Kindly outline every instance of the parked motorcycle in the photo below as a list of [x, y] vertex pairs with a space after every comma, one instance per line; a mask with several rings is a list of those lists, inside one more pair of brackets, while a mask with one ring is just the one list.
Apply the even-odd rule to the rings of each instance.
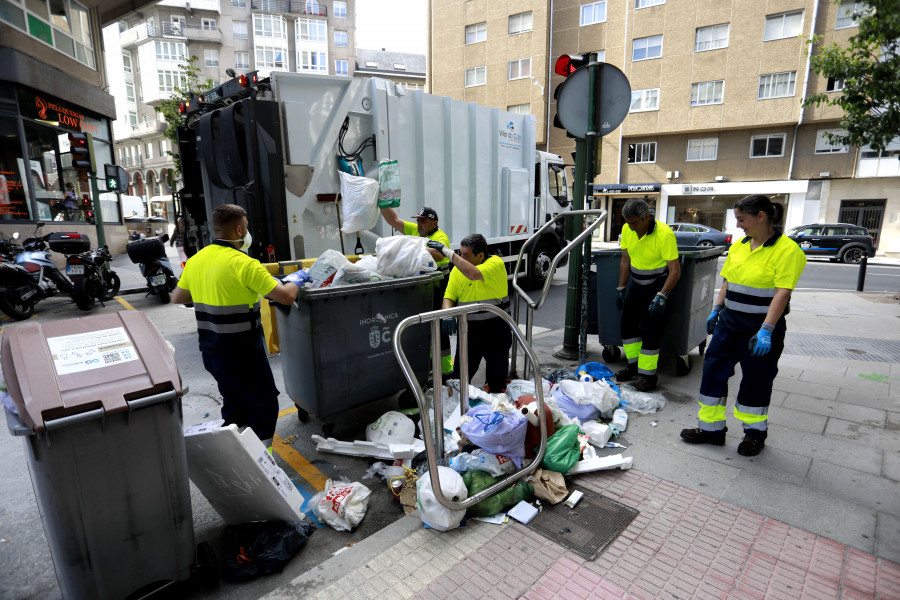
[[[21, 250], [10, 241], [5, 249], [0, 247], [0, 252], [5, 251], [4, 257], [9, 259], [0, 261], [0, 310], [12, 319], [22, 320], [30, 318], [38, 301], [54, 296], [58, 293], [72, 294], [73, 288], [72, 282], [57, 269], [51, 258], [48, 240], [56, 234], [37, 236], [37, 232], [45, 225], [42, 221], [36, 225], [35, 236], [24, 240]], [[14, 240], [19, 237], [14, 233]]]
[[[106, 245], [90, 250], [90, 242], [85, 236], [81, 236], [86, 242], [87, 249], [83, 251], [84, 243], [76, 247], [72, 245], [58, 251], [67, 255], [67, 274], [73, 285], [72, 296], [77, 306], [81, 309], [87, 311], [92, 309], [96, 300], [102, 303], [112, 299], [119, 291], [121, 282], [119, 276], [110, 268], [112, 257]], [[65, 250], [83, 250], [77, 253], [70, 254]], [[51, 248], [55, 249], [51, 238]]]
[[170, 295], [177, 283], [175, 276], [165, 250], [165, 243], [170, 239], [167, 234], [159, 236], [135, 240], [128, 243], [126, 249], [129, 257], [133, 263], [139, 264], [141, 273], [147, 280], [148, 293], [159, 297], [162, 304], [170, 303]]

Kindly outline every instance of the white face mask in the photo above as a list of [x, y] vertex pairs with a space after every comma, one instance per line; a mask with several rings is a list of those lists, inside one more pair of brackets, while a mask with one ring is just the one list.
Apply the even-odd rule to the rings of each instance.
[[233, 240], [220, 240], [223, 241], [232, 243], [237, 242], [242, 242], [242, 247], [241, 245], [240, 250], [248, 250], [252, 242], [252, 235], [248, 229], [243, 237], [239, 239]]

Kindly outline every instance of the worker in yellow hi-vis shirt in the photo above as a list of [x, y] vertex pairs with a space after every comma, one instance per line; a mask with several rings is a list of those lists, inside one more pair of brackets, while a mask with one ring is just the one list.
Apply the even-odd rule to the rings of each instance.
[[784, 214], [784, 207], [763, 195], [750, 195], [738, 201], [733, 208], [737, 224], [748, 235], [731, 246], [721, 274], [724, 281], [707, 322], [707, 331], [712, 337], [705, 355], [699, 398], [698, 428], [684, 429], [679, 436], [689, 443], [725, 444], [728, 383], [736, 364], [740, 362], [743, 374], [734, 407], [734, 416], [742, 422], [744, 437], [736, 449], [742, 456], [756, 456], [763, 450], [767, 436], [768, 410], [774, 378], [779, 370], [777, 364], [784, 347], [789, 300], [806, 264], [806, 256], [795, 241], [783, 235], [777, 227]]
[[622, 256], [617, 291], [617, 306], [622, 310], [621, 331], [628, 366], [615, 374], [618, 382], [630, 382], [635, 389], [644, 392], [654, 390], [658, 381], [656, 373], [667, 297], [680, 278], [681, 272], [675, 235], [667, 225], [654, 219], [645, 200], [634, 198], [627, 201], [621, 212], [626, 223], [623, 227], [621, 237]]

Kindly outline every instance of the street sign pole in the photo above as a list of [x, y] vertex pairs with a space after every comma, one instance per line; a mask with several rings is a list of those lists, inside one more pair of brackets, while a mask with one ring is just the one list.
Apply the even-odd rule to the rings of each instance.
[[89, 178], [91, 182], [92, 198], [93, 196], [92, 205], [94, 209], [95, 223], [97, 231], [98, 247], [102, 247], [106, 244], [105, 233], [103, 223], [102, 209], [100, 205], [99, 192], [97, 181], [98, 177], [94, 174], [89, 174]]
[[[578, 345], [579, 305], [575, 303], [579, 296], [581, 255], [575, 249], [571, 254], [569, 259], [565, 326], [563, 346], [555, 353], [556, 357], [565, 360], [575, 360], [578, 356]], [[586, 187], [585, 172], [586, 161], [585, 140], [581, 138], [575, 138], [575, 161], [572, 206], [572, 210], [582, 210], [585, 204], [583, 195]], [[579, 222], [571, 218], [566, 220], [566, 239], [570, 240], [575, 238], [578, 234]]]

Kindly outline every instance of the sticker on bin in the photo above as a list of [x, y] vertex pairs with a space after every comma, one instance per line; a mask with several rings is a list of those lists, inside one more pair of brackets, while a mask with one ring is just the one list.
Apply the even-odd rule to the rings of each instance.
[[187, 437], [187, 436], [200, 434], [215, 430], [224, 424], [224, 419], [219, 419], [192, 426], [184, 430], [184, 436]]
[[287, 475], [277, 464], [271, 454], [266, 450], [256, 458], [257, 464], [262, 468], [268, 478], [283, 497], [288, 498], [295, 488]]
[[124, 327], [109, 329], [65, 336], [54, 337], [46, 339], [58, 375], [76, 373], [138, 360], [138, 354]]

